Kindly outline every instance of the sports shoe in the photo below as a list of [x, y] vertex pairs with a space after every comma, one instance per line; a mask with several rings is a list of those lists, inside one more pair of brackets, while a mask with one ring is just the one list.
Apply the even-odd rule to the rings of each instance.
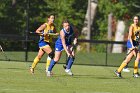
[[[50, 74], [53, 75], [53, 72], [51, 70]], [[47, 68], [46, 70], [45, 70], [47, 74], [48, 72]]]
[[47, 77], [50, 77], [51, 76], [51, 72], [49, 70], [47, 73]]
[[63, 68], [66, 69], [66, 65], [63, 65]]
[[30, 68], [30, 73], [33, 74], [34, 74], [34, 70], [31, 66]]
[[123, 68], [123, 70], [121, 71], [125, 72], [129, 72], [131, 71], [127, 68]]
[[136, 78], [140, 77], [139, 73], [133, 73], [133, 77]]
[[117, 72], [117, 70], [114, 71], [114, 72], [117, 77], [122, 78], [121, 73]]
[[65, 69], [65, 71], [68, 75], [73, 76], [73, 74], [70, 69]]

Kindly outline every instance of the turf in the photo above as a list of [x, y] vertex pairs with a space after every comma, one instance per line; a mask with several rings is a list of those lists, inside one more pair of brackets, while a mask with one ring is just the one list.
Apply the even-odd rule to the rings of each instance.
[[54, 67], [53, 71], [54, 73], [53, 77], [46, 77], [45, 70], [44, 71], [45, 65], [46, 64], [42, 63], [38, 64], [36, 68], [34, 76], [29, 73], [29, 65], [32, 63], [24, 62], [14, 62], [0, 61], [0, 93], [139, 93], [140, 79], [138, 78], [133, 78], [132, 75], [133, 70], [131, 67], [131, 72], [129, 73], [122, 73], [122, 74], [124, 78], [120, 79], [115, 76], [113, 72], [117, 67], [96, 66], [74, 65], [72, 69], [74, 76], [69, 76], [65, 73], [63, 67], [62, 69], [62, 64], [58, 64]]
[[[76, 52], [75, 64], [79, 64], [82, 65], [80, 64], [89, 65], [103, 65], [107, 66], [105, 65], [110, 66], [119, 66], [122, 62], [123, 61], [126, 54], [127, 53], [108, 53], [106, 56], [106, 53], [98, 53], [90, 52], [92, 53], [82, 52]], [[6, 52], [4, 53], [8, 56], [6, 57], [12, 61], [16, 61], [18, 62], [22, 61], [25, 61], [25, 52], [21, 52], [13, 51], [11, 52]], [[28, 61], [32, 62], [36, 56], [37, 54], [37, 52], [28, 52]], [[66, 55], [65, 51], [62, 55], [61, 59], [60, 59], [59, 63], [65, 63], [66, 59]], [[6, 60], [5, 56], [4, 55], [1, 51], [0, 53], [0, 60]], [[46, 62], [46, 58], [47, 56], [46, 54], [42, 57], [41, 62]], [[135, 58], [133, 58], [132, 62], [129, 63], [129, 67], [130, 65], [132, 68], [133, 64]]]

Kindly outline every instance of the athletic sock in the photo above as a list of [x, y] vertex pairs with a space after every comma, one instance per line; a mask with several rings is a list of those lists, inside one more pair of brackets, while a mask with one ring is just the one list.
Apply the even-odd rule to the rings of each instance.
[[49, 65], [50, 67], [51, 58], [48, 56], [46, 63], [46, 70], [48, 70]]
[[37, 64], [40, 60], [37, 56], [34, 60], [34, 62], [32, 64], [31, 68], [35, 68]]
[[54, 60], [51, 60], [50, 65], [48, 69], [48, 71], [52, 71], [53, 68], [56, 63]]
[[138, 64], [140, 63], [135, 61], [134, 64], [134, 73], [138, 73]]
[[70, 57], [68, 61], [67, 68], [65, 69], [71, 69], [71, 67], [74, 61], [74, 58], [72, 57]]
[[128, 63], [123, 62], [120, 66], [117, 71], [120, 73], [122, 70], [127, 64]]

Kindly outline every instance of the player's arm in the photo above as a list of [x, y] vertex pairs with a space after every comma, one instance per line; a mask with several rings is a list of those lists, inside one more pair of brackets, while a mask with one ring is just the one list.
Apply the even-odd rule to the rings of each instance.
[[35, 32], [40, 35], [43, 35], [43, 30], [45, 29], [46, 25], [45, 23], [41, 25]]
[[65, 50], [68, 56], [70, 56], [70, 54], [67, 48], [65, 39], [65, 35], [63, 31], [61, 29], [60, 34], [60, 36], [64, 50]]
[[58, 31], [57, 33], [55, 26], [53, 32], [57, 35], [59, 35]]
[[132, 24], [129, 28], [129, 30], [128, 41], [129, 39], [133, 49], [134, 47], [132, 39], [133, 28]]
[[79, 36], [78, 29], [74, 26], [73, 25], [74, 35], [74, 42], [73, 40], [74, 45], [76, 45], [78, 40], [78, 34]]

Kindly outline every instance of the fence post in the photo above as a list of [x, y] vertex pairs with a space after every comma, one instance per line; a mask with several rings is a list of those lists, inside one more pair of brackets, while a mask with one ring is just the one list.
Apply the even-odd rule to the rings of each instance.
[[28, 59], [28, 35], [29, 31], [28, 33], [29, 29], [29, 0], [26, 0], [26, 5], [27, 3], [26, 8], [26, 25], [25, 38], [25, 60], [27, 63]]
[[108, 55], [108, 43], [106, 43], [106, 57], [105, 64], [107, 67], [108, 63], [107, 65]]

